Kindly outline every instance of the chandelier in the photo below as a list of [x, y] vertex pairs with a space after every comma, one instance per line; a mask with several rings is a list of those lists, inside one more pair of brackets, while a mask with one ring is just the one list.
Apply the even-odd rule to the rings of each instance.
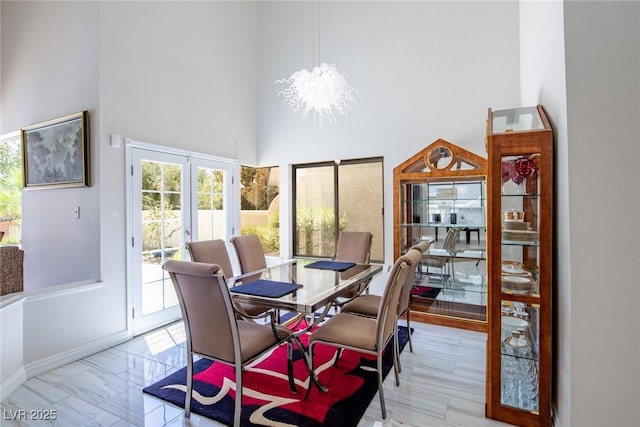
[[351, 102], [355, 103], [354, 95], [358, 93], [347, 81], [347, 74], [339, 72], [334, 64], [321, 63], [310, 72], [306, 69], [296, 71], [287, 79], [279, 80], [275, 83], [285, 83], [289, 85], [277, 95], [283, 95], [293, 115], [299, 111], [303, 122], [311, 112], [314, 122], [321, 125], [326, 122], [331, 124], [335, 123], [336, 113], [347, 115]]
[[[336, 114], [347, 115], [351, 103], [355, 103], [355, 95], [359, 93], [347, 81], [348, 75], [337, 70], [336, 65], [324, 62], [310, 70], [304, 69], [294, 72], [289, 78], [277, 80], [277, 84], [285, 84], [289, 86], [277, 94], [283, 96], [292, 114], [299, 113], [303, 122], [310, 114], [315, 122], [321, 126], [325, 123], [334, 124], [336, 120]], [[318, 16], [317, 20], [318, 38], [318, 64], [320, 53], [320, 28]]]

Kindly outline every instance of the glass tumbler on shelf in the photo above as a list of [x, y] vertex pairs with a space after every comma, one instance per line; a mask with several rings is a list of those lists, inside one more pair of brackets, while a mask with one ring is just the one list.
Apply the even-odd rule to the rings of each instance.
[[[520, 360], [520, 374], [522, 379], [519, 398], [522, 408], [533, 411], [538, 410], [538, 382], [537, 365], [531, 358], [531, 354]], [[527, 352], [531, 353], [530, 348]]]
[[519, 407], [519, 394], [520, 384], [518, 362], [515, 356], [513, 347], [507, 344], [506, 341], [503, 341], [503, 350], [501, 358], [501, 404], [510, 406]]
[[537, 363], [533, 360], [532, 341], [526, 336], [526, 332], [522, 330], [513, 330], [512, 336], [503, 341], [502, 370], [502, 386], [501, 403], [507, 405], [523, 409], [534, 411], [538, 409], [538, 386]]

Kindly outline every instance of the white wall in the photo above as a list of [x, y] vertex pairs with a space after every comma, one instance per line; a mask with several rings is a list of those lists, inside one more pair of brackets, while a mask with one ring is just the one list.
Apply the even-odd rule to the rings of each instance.
[[2, 338], [0, 341], [0, 385], [0, 402], [9, 394], [5, 390], [12, 390], [21, 384], [26, 378], [23, 366], [23, 307], [24, 299], [20, 296], [4, 297], [0, 304], [0, 333]]
[[[570, 318], [563, 324], [571, 330], [567, 342], [560, 342], [560, 352], [566, 355], [571, 372], [568, 408], [570, 412], [569, 426], [623, 426], [640, 425], [640, 332], [638, 317], [640, 310], [640, 247], [637, 240], [640, 235], [640, 202], [638, 161], [640, 154], [640, 3], [620, 1], [595, 1], [591, 2], [564, 2], [567, 97], [567, 149], [569, 193], [562, 195], [568, 198], [570, 259], [559, 260], [570, 268], [571, 289], [570, 312], [560, 314]], [[603, 221], [615, 224], [603, 234]]]
[[[19, 311], [3, 306], [1, 321], [18, 327], [24, 338], [19, 352], [2, 352], [0, 380], [5, 385], [21, 374], [14, 361], [21, 358], [27, 377], [104, 348], [128, 337], [128, 295], [125, 270], [125, 147], [110, 148], [110, 134], [221, 156], [237, 158], [255, 164], [256, 107], [255, 92], [257, 5], [251, 2], [135, 2], [0, 2], [2, 22], [2, 45], [2, 134], [29, 124], [88, 108], [91, 115], [92, 186], [88, 188], [28, 191], [24, 195], [25, 300]], [[70, 206], [81, 205], [81, 220], [72, 220]], [[3, 344], [18, 343], [10, 337], [2, 335]]]
[[[259, 8], [258, 61], [258, 153], [259, 165], [281, 165], [281, 184], [285, 189], [289, 164], [384, 155], [385, 175], [385, 257], [388, 264], [392, 258], [392, 168], [440, 137], [486, 157], [484, 134], [488, 107], [507, 108], [520, 105], [518, 22], [518, 4], [514, 2], [330, 2], [329, 17], [321, 28], [323, 44], [321, 60], [334, 62], [341, 71], [346, 72], [352, 85], [358, 90], [357, 101], [348, 117], [339, 116], [335, 125], [319, 127], [309, 119], [301, 123], [299, 117], [290, 114], [278, 92], [286, 86], [273, 83], [300, 69], [314, 67], [313, 2], [261, 2]], [[282, 255], [290, 254], [288, 230], [283, 229]], [[281, 203], [281, 219], [289, 218], [290, 206]], [[331, 34], [331, 59], [327, 52], [327, 31]]]
[[[2, 133], [16, 131], [27, 125], [84, 110], [89, 110], [90, 118], [91, 164], [93, 186], [86, 188], [74, 188], [29, 190], [23, 193], [22, 244], [25, 251], [25, 290], [29, 290], [88, 279], [99, 280], [99, 244], [100, 211], [99, 204], [100, 184], [96, 171], [98, 163], [97, 149], [98, 129], [97, 112], [98, 101], [98, 9], [96, 3], [44, 2], [2, 2], [2, 101]], [[80, 219], [73, 219], [74, 206], [80, 206]]]
[[112, 133], [122, 135], [132, 139], [230, 158], [237, 158], [245, 162], [255, 163], [256, 118], [255, 92], [257, 5], [253, 2], [144, 2], [102, 2], [100, 9], [100, 56], [101, 60], [100, 79], [102, 139]]
[[[99, 349], [90, 343], [111, 340], [126, 334], [125, 291], [123, 283], [100, 283], [100, 237], [101, 213], [99, 199], [101, 192], [98, 105], [99, 58], [98, 4], [94, 2], [2, 2], [2, 40], [11, 41], [2, 45], [3, 133], [17, 130], [26, 125], [83, 110], [90, 110], [91, 187], [36, 190], [23, 192], [23, 215], [22, 240], [25, 253], [25, 299], [19, 312], [7, 307], [2, 308], [2, 320], [19, 328], [23, 337], [22, 346], [15, 354], [19, 354], [27, 376], [53, 365], [69, 362], [78, 356], [77, 349], [82, 348], [86, 353]], [[14, 377], [10, 371], [2, 370], [2, 382]], [[73, 208], [80, 205], [80, 220], [73, 219]], [[79, 294], [73, 291], [77, 287], [83, 288]]]
[[[550, 117], [556, 136], [556, 259], [554, 395], [557, 405], [556, 426], [625, 426], [640, 425], [640, 362], [637, 315], [639, 311], [638, 260], [640, 253], [638, 246], [640, 193], [629, 188], [638, 182], [638, 169], [634, 164], [639, 155], [640, 79], [640, 7], [637, 2], [526, 2], [521, 2], [522, 99], [525, 104], [543, 104]], [[604, 219], [623, 225], [603, 234], [603, 207], [614, 206]], [[601, 161], [606, 158], [613, 159], [614, 168], [608, 167]]]

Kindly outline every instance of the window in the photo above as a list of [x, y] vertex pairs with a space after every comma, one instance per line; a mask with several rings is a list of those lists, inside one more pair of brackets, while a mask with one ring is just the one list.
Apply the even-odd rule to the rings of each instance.
[[280, 221], [279, 214], [279, 167], [268, 167], [256, 168], [242, 165], [241, 170], [240, 188], [241, 204], [241, 235], [254, 234], [259, 236], [266, 255], [271, 256], [279, 256], [280, 231], [279, 226]]
[[21, 238], [22, 189], [23, 188], [22, 167], [22, 160], [21, 141], [19, 132], [0, 137], [0, 188], [3, 188], [0, 192], [0, 231], [5, 233], [2, 239], [2, 244], [21, 244]]
[[369, 231], [373, 235], [371, 261], [383, 262], [384, 258], [383, 229], [383, 158], [369, 158], [371, 159], [343, 160], [339, 163], [331, 162], [297, 165], [293, 166], [294, 198], [294, 256], [333, 257], [339, 231]]

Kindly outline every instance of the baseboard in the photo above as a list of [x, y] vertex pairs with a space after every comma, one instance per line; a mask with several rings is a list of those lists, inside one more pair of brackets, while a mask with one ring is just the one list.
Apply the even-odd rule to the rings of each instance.
[[24, 371], [27, 378], [31, 378], [64, 365], [78, 360], [104, 350], [116, 345], [123, 343], [131, 338], [130, 334], [125, 330], [86, 344], [61, 353], [56, 354], [38, 361], [30, 363], [24, 366]]
[[130, 334], [125, 330], [72, 349], [23, 366], [20, 368], [0, 384], [0, 401], [2, 401], [25, 382], [28, 379], [64, 365], [78, 360], [122, 343], [130, 339]]
[[4, 381], [0, 385], [0, 401], [4, 401], [8, 396], [25, 382], [27, 378], [24, 367], [21, 367]]

